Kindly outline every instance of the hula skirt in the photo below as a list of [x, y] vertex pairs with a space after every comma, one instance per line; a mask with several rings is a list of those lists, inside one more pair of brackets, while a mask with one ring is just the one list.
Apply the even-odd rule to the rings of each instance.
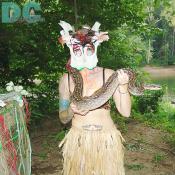
[[59, 147], [62, 147], [63, 163], [63, 169], [62, 174], [65, 175], [125, 175], [124, 164], [124, 152], [125, 148], [123, 144], [125, 141], [120, 132], [115, 125], [111, 129], [91, 130], [86, 130], [77, 128], [73, 125], [59, 145]]

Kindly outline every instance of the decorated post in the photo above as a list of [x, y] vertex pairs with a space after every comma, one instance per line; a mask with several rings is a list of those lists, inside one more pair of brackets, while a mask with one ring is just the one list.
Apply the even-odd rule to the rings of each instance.
[[14, 91], [6, 94], [0, 94], [0, 175], [31, 175], [31, 146], [28, 132], [27, 127], [27, 123], [30, 115], [29, 114], [28, 105], [27, 101], [24, 96], [20, 95], [22, 94]]

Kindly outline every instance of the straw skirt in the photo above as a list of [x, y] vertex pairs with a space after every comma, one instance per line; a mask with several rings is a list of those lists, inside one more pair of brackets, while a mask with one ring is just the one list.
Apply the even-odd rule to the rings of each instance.
[[115, 126], [109, 129], [95, 130], [86, 130], [77, 128], [73, 126], [71, 128], [59, 145], [59, 147], [62, 147], [63, 161], [63, 169], [62, 174], [65, 175], [125, 175], [124, 164], [124, 147], [123, 143], [125, 141], [120, 132]]

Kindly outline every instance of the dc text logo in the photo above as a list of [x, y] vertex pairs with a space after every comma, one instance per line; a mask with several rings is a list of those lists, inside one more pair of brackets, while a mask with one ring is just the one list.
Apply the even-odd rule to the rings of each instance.
[[24, 21], [28, 23], [35, 23], [40, 21], [44, 21], [44, 18], [41, 17], [41, 15], [36, 15], [36, 12], [41, 11], [41, 8], [39, 3], [31, 1], [24, 4], [22, 10], [16, 3], [12, 2], [2, 2], [2, 23], [13, 23], [19, 21]]

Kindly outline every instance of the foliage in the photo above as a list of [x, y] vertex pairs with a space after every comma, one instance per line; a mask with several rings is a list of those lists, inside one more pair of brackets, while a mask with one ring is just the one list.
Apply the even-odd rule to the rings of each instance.
[[134, 163], [136, 164], [128, 164], [126, 165], [128, 169], [131, 169], [135, 171], [138, 171], [144, 168], [144, 166], [141, 162], [140, 164]]
[[159, 103], [162, 99], [164, 92], [164, 90], [150, 91], [149, 90], [144, 92], [144, 96], [139, 96], [135, 97], [135, 106], [134, 106], [136, 111], [137, 109], [141, 114], [145, 114], [146, 116], [146, 114], [150, 115], [152, 113], [157, 112], [159, 105]]
[[[68, 47], [62, 48], [57, 41], [61, 28], [58, 24], [59, 20], [64, 20], [74, 25], [75, 16], [74, 13], [74, 5], [72, 1], [52, 0], [53, 1], [40, 0], [42, 11], [41, 16], [45, 19], [44, 22], [40, 22], [32, 24], [18, 22], [11, 24], [1, 24], [1, 39], [0, 48], [2, 48], [0, 71], [2, 76], [0, 83], [3, 89], [5, 83], [12, 81], [16, 84], [22, 85], [26, 90], [33, 94], [29, 99], [32, 111], [32, 119], [37, 119], [41, 118], [43, 114], [58, 110], [58, 89], [59, 79], [65, 70], [65, 64], [69, 55]], [[122, 67], [137, 67], [140, 63], [144, 56], [145, 48], [144, 42], [140, 36], [142, 23], [144, 20], [146, 15], [143, 9], [146, 1], [141, 2], [133, 0], [129, 1], [112, 0], [108, 1], [104, 0], [100, 1], [89, 1], [77, 1], [78, 23], [75, 24], [76, 29], [79, 25], [86, 23], [92, 25], [96, 21], [102, 22], [101, 30], [108, 30], [111, 40], [110, 42], [106, 43], [99, 48], [99, 66], [103, 66], [115, 69]], [[21, 5], [25, 2], [17, 0], [13, 2], [16, 2]], [[36, 80], [41, 80], [40, 84], [35, 83]], [[142, 32], [146, 32], [147, 25]]]
[[163, 139], [165, 142], [169, 144], [172, 148], [171, 152], [172, 151], [175, 152], [175, 133], [172, 134], [168, 136], [166, 135]]
[[132, 151], [138, 151], [144, 149], [142, 148], [140, 143], [136, 142], [137, 143], [133, 143], [129, 144], [129, 143], [125, 145], [127, 146], [125, 146], [127, 150]]
[[158, 153], [156, 154], [155, 154], [152, 160], [152, 162], [156, 163], [157, 164], [158, 164], [166, 158], [164, 154]]
[[153, 64], [164, 65], [170, 65], [175, 64], [175, 59], [174, 50], [175, 44], [174, 46], [174, 41], [175, 29], [174, 31], [175, 23], [175, 19], [173, 13], [174, 15], [175, 11], [174, 8], [175, 4], [173, 0], [168, 1], [160, 0], [159, 3], [159, 5], [155, 11], [154, 16], [155, 16], [160, 19], [159, 20], [156, 25], [161, 29], [161, 32], [157, 35], [154, 36], [154, 44], [153, 42], [154, 50], [154, 58], [151, 63]]
[[161, 103], [159, 107], [158, 114], [160, 119], [156, 122], [161, 124], [158, 125], [161, 125], [162, 128], [164, 128], [170, 132], [175, 132], [175, 109], [173, 105], [172, 106], [171, 102], [165, 101]]
[[111, 33], [109, 33], [111, 39], [109, 43], [104, 43], [100, 48], [99, 46], [100, 64], [101, 64], [107, 67], [109, 67], [115, 70], [118, 68], [126, 67], [130, 67], [134, 69], [138, 67], [141, 63], [144, 58], [146, 51], [147, 48], [144, 42], [141, 37], [137, 32], [135, 29], [133, 29], [125, 24], [117, 29], [109, 32]]
[[0, 88], [0, 94], [2, 94], [6, 93], [6, 89], [1, 87]]
[[132, 117], [140, 121], [144, 122], [149, 125], [155, 128], [159, 128], [160, 129], [165, 130], [171, 133], [175, 133], [175, 109], [173, 104], [165, 99], [164, 98], [161, 102], [159, 101], [157, 110], [153, 112], [150, 112], [142, 114], [137, 111], [133, 108], [132, 113]]
[[[40, 118], [47, 113], [53, 112], [58, 110], [58, 89], [59, 79], [66, 70], [65, 68], [65, 64], [69, 55], [68, 47], [62, 48], [60, 44], [57, 41], [61, 27], [57, 25], [60, 20], [64, 20], [72, 24], [77, 28], [81, 25], [86, 23], [92, 26], [96, 20], [102, 24], [101, 27], [101, 31], [109, 31], [110, 40], [101, 45], [98, 50], [99, 62], [99, 66], [111, 68], [115, 70], [122, 67], [129, 67], [136, 69], [145, 61], [151, 47], [151, 53], [154, 51], [152, 61], [160, 58], [165, 60], [169, 59], [170, 53], [168, 34], [171, 30], [169, 24], [165, 18], [159, 18], [163, 7], [162, 5], [169, 6], [164, 1], [144, 0], [143, 1], [137, 0], [100, 0], [95, 1], [91, 0], [77, 1], [77, 15], [75, 15], [75, 10], [73, 1], [54, 0], [50, 1], [45, 0], [39, 1], [42, 9], [41, 15], [45, 20], [41, 22], [30, 24], [21, 21], [11, 24], [0, 24], [0, 46], [1, 54], [0, 71], [1, 77], [0, 84], [2, 89], [5, 89], [4, 85], [12, 80], [16, 84], [22, 85], [26, 90], [33, 94], [29, 99], [32, 111], [32, 120], [40, 119]], [[154, 7], [154, 13], [153, 11], [154, 20], [148, 20], [149, 18], [150, 12], [146, 11], [147, 7]], [[152, 46], [148, 46], [148, 41], [154, 39], [155, 41]], [[22, 5], [25, 1], [14, 0], [17, 4]], [[166, 42], [161, 45], [162, 41], [165, 37], [167, 36]], [[171, 56], [172, 64], [175, 57]], [[75, 24], [75, 18], [79, 21]], [[35, 83], [40, 79], [41, 83]]]

